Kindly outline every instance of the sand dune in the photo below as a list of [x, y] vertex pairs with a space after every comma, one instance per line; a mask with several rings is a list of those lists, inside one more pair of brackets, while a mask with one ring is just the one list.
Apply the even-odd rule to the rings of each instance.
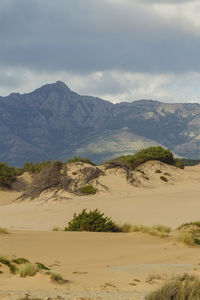
[[[17, 299], [29, 290], [31, 295], [42, 298], [61, 295], [65, 299], [82, 299], [79, 297], [87, 297], [91, 299], [144, 299], [144, 295], [149, 291], [156, 288], [169, 274], [186, 272], [200, 273], [199, 262], [199, 247], [189, 248], [177, 243], [171, 238], [162, 239], [144, 234], [133, 233], [129, 234], [50, 232], [54, 226], [64, 228], [75, 212], [80, 212], [83, 208], [93, 209], [98, 208], [116, 222], [120, 224], [127, 222], [134, 224], [154, 225], [159, 223], [175, 228], [185, 222], [199, 220], [200, 202], [200, 165], [192, 167], [187, 167], [183, 170], [156, 161], [151, 161], [139, 167], [133, 174], [134, 180], [133, 184], [127, 182], [125, 171], [120, 168], [105, 170], [104, 165], [99, 168], [105, 173], [90, 182], [98, 188], [98, 194], [90, 196], [80, 196], [60, 190], [53, 198], [54, 190], [43, 193], [38, 199], [18, 201], [21, 191], [10, 192], [6, 191], [0, 191], [0, 225], [11, 230], [10, 234], [0, 236], [1, 243], [0, 248], [1, 253], [27, 258], [34, 262], [39, 261], [52, 266], [53, 270], [60, 273], [71, 282], [61, 287], [51, 283], [47, 276], [39, 274], [31, 278], [22, 278], [8, 274], [0, 274], [0, 299]], [[160, 279], [151, 284], [146, 281], [149, 274], [161, 274]], [[77, 165], [75, 170], [70, 170], [76, 177], [78, 172]], [[165, 176], [168, 180], [167, 182], [161, 181], [160, 176]], [[162, 173], [155, 173], [158, 169]], [[26, 176], [30, 182], [31, 178]]]
[[[135, 183], [131, 184], [127, 182], [124, 171], [120, 169], [115, 169], [107, 170], [105, 176], [101, 176], [97, 179], [93, 180], [93, 184], [97, 186], [99, 191], [96, 195], [82, 196], [78, 196], [62, 191], [57, 194], [56, 201], [49, 200], [54, 192], [50, 191], [33, 200], [18, 201], [1, 207], [0, 214], [1, 226], [14, 229], [43, 230], [50, 230], [55, 226], [64, 227], [73, 216], [74, 212], [80, 212], [83, 208], [93, 209], [98, 208], [107, 215], [112, 217], [114, 221], [120, 224], [126, 222], [148, 225], [152, 225], [160, 223], [164, 225], [168, 225], [174, 228], [182, 224], [183, 222], [199, 220], [200, 203], [199, 199], [200, 189], [200, 166], [188, 167], [183, 170], [157, 162], [149, 162], [139, 167], [145, 174], [135, 171]], [[5, 197], [0, 201], [5, 204], [6, 200], [10, 199], [9, 204], [19, 194], [5, 192], [1, 192]], [[168, 178], [168, 182], [163, 182], [159, 177], [164, 174]], [[154, 173], [159, 169], [163, 173]]]

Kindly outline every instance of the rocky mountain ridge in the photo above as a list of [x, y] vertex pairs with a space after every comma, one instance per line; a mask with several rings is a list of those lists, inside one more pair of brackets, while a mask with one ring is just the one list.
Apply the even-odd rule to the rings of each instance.
[[6, 97], [0, 97], [0, 161], [5, 161], [18, 167], [27, 161], [40, 161], [46, 159], [60, 159], [64, 160], [75, 155], [86, 156], [97, 162], [116, 156], [133, 153], [144, 147], [151, 145], [163, 145], [182, 157], [200, 158], [200, 104], [192, 103], [169, 104], [151, 100], [141, 100], [130, 103], [125, 102], [116, 104], [91, 96], [82, 96], [72, 91], [61, 81], [52, 84], [48, 84], [30, 93], [25, 94], [13, 93]]

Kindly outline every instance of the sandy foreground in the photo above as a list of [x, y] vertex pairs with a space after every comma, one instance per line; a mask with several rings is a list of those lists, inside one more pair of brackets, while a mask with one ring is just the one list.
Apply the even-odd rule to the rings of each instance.
[[[124, 175], [119, 170], [110, 170], [106, 175], [99, 178], [99, 183], [102, 188], [98, 194], [93, 196], [74, 196], [68, 193], [61, 193], [56, 201], [49, 200], [46, 194], [35, 200], [14, 201], [21, 193], [0, 191], [0, 225], [7, 228], [10, 232], [6, 235], [0, 234], [0, 252], [10, 256], [25, 257], [34, 262], [38, 261], [50, 266], [56, 272], [60, 273], [68, 281], [63, 287], [52, 283], [48, 276], [40, 274], [27, 278], [21, 278], [17, 275], [0, 274], [0, 299], [19, 299], [29, 291], [30, 295], [44, 299], [61, 295], [65, 299], [143, 299], [148, 292], [158, 287], [167, 277], [173, 274], [181, 274], [185, 272], [200, 273], [200, 265], [199, 247], [189, 248], [175, 242], [173, 238], [161, 238], [139, 233], [102, 233], [52, 232], [52, 227], [57, 226], [63, 229], [74, 214], [85, 208], [92, 209], [98, 208], [116, 222], [120, 224], [125, 223], [150, 225], [159, 224], [168, 225], [175, 229], [181, 223], [199, 220], [200, 202], [200, 166], [188, 167], [182, 170], [155, 162], [149, 162], [140, 168], [138, 175], [139, 185], [135, 186], [128, 184]], [[158, 168], [168, 178], [168, 182], [162, 182], [159, 174], [154, 173]], [[149, 282], [150, 275], [159, 275], [159, 279]]]

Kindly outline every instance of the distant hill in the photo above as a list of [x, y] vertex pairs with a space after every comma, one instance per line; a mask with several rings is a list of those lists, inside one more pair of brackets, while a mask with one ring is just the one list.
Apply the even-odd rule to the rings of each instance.
[[200, 104], [168, 104], [150, 100], [143, 100], [126, 103], [113, 104], [98, 98], [87, 96], [82, 96], [72, 91], [61, 81], [51, 84], [45, 85], [28, 94], [13, 93], [6, 97], [0, 97], [0, 161], [5, 161], [12, 165], [19, 166], [28, 161], [41, 161], [49, 158], [53, 160], [60, 159], [64, 160], [75, 155], [80, 155], [84, 157], [88, 157], [96, 162], [100, 162], [112, 157], [136, 152], [140, 149], [152, 145], [163, 145], [182, 157], [200, 158]]

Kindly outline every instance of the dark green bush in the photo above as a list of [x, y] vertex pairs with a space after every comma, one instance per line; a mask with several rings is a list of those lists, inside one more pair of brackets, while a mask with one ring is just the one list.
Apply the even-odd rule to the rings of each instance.
[[160, 179], [165, 182], [168, 182], [168, 179], [164, 176], [160, 176]]
[[79, 157], [74, 156], [74, 157], [67, 160], [67, 163], [75, 162], [79, 162], [91, 164], [91, 165], [95, 166], [95, 164], [87, 158], [83, 158], [79, 156]]
[[25, 258], [16, 258], [18, 259], [13, 259], [12, 262], [16, 264], [23, 264], [31, 262]]
[[77, 215], [75, 213], [73, 219], [68, 223], [68, 227], [65, 228], [65, 231], [83, 231], [102, 232], [116, 232], [120, 231], [119, 227], [108, 217], [104, 217], [104, 213], [102, 213], [97, 209], [87, 212], [85, 208], [81, 213]]
[[97, 190], [91, 185], [86, 185], [88, 186], [84, 186], [79, 189], [80, 193], [88, 195], [91, 194], [96, 194]]
[[158, 169], [154, 172], [157, 173], [162, 173], [161, 170]]
[[9, 166], [5, 163], [0, 162], [0, 187], [9, 188], [11, 188], [12, 183], [15, 181], [16, 181], [16, 176], [20, 175], [24, 172], [22, 170], [18, 168], [12, 167]]
[[173, 155], [171, 151], [167, 149], [165, 149], [159, 146], [154, 146], [143, 149], [132, 156], [123, 156], [112, 160], [107, 163], [109, 163], [113, 164], [120, 165], [127, 168], [132, 170], [136, 168], [140, 165], [148, 161], [152, 160], [156, 160], [167, 164], [174, 165], [174, 160]]

